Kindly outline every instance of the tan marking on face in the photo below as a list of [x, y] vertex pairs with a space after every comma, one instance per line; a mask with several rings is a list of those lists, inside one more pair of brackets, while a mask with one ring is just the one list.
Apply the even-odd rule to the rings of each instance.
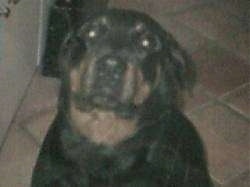
[[74, 69], [70, 72], [70, 82], [71, 92], [77, 92], [80, 88], [80, 72], [79, 74], [78, 70]]
[[144, 80], [143, 75], [141, 71], [138, 71], [137, 82], [137, 90], [136, 94], [134, 98], [134, 103], [137, 105], [142, 104], [145, 100], [150, 94], [151, 90], [158, 86], [159, 86], [160, 81], [161, 77], [161, 68], [159, 64], [156, 69], [156, 77], [154, 82], [152, 86], [151, 86]]
[[95, 73], [96, 59], [92, 59], [87, 68], [86, 69], [86, 78], [85, 82], [86, 84], [85, 88], [87, 92], [88, 91], [90, 90], [92, 85], [93, 85]]
[[135, 88], [135, 68], [130, 64], [128, 64], [127, 70], [125, 74], [124, 78], [123, 82], [124, 81], [123, 87], [121, 100], [122, 102], [126, 102], [131, 96], [133, 96]]
[[106, 145], [113, 146], [132, 136], [136, 132], [137, 128], [137, 120], [129, 120], [123, 119], [117, 116], [113, 112], [107, 111], [96, 110], [89, 112], [83, 112], [77, 109], [76, 108], [73, 103], [71, 103], [70, 112], [70, 118], [72, 122], [72, 127], [74, 131], [86, 137], [91, 141], [98, 144], [102, 144]]
[[135, 105], [137, 105], [142, 104], [149, 95], [150, 93], [151, 88], [150, 87], [146, 81], [144, 79], [141, 71], [138, 71], [137, 76], [137, 91], [135, 95], [134, 100]]
[[[81, 80], [82, 82], [82, 76], [86, 74], [84, 82], [85, 90], [89, 90], [94, 80], [93, 80], [94, 75], [95, 63], [95, 59], [91, 59], [90, 61], [89, 59], [89, 63], [86, 63], [83, 59], [80, 63], [80, 65], [72, 69], [70, 73], [70, 78], [71, 90], [72, 92], [76, 92], [80, 90], [82, 85]], [[87, 58], [86, 56], [85, 58]]]
[[76, 91], [80, 90], [81, 86], [81, 74], [82, 76], [85, 72], [86, 74], [86, 65], [84, 61], [81, 61], [80, 64], [80, 66], [74, 67], [70, 72], [70, 78], [71, 90], [72, 92], [76, 92]]
[[154, 88], [158, 86], [160, 82], [161, 78], [161, 72], [162, 74], [161, 70], [161, 66], [159, 64], [156, 69], [156, 78], [153, 85]]

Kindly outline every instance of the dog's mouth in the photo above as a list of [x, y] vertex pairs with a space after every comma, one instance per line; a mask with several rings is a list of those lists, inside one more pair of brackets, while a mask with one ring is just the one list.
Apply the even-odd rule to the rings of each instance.
[[99, 60], [93, 60], [88, 64], [84, 64], [80, 65], [80, 68], [74, 69], [72, 70], [70, 75], [71, 85], [72, 98], [75, 105], [78, 109], [83, 111], [90, 110], [96, 108], [100, 108], [105, 110], [109, 109], [117, 111], [123, 113], [128, 113], [127, 111], [134, 113], [137, 107], [144, 102], [150, 93], [151, 87], [147, 81], [146, 82], [141, 71], [141, 70], [131, 63], [125, 63], [115, 58], [108, 57], [104, 57]]

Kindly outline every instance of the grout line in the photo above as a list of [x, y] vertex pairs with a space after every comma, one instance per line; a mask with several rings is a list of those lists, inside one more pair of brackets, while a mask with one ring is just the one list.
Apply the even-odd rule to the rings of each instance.
[[215, 100], [211, 99], [210, 100], [202, 104], [187, 112], [185, 113], [188, 115], [192, 115], [192, 114], [196, 115], [196, 113], [200, 111], [201, 110], [202, 110], [208, 106], [209, 106], [215, 103]]
[[207, 90], [204, 86], [200, 84], [200, 88], [203, 93], [204, 94], [208, 97], [208, 101], [200, 105], [199, 105], [192, 109], [188, 111], [187, 112], [188, 115], [198, 112], [199, 110], [203, 110], [206, 107], [216, 102], [217, 102], [216, 97], [217, 96], [215, 96]]
[[187, 115], [194, 115], [196, 116], [198, 111], [202, 110], [208, 106], [215, 104], [217, 104], [226, 108], [230, 110], [231, 112], [239, 117], [240, 117], [249, 122], [250, 122], [250, 118], [245, 114], [238, 109], [219, 99], [215, 97], [211, 97], [209, 101], [193, 109], [187, 112]]
[[231, 103], [225, 100], [229, 95], [230, 97], [230, 94], [236, 93], [238, 91], [243, 88], [248, 87], [246, 86], [250, 85], [250, 82], [246, 82], [248, 83], [245, 83], [232, 90], [225, 94], [219, 97], [218, 98], [218, 102], [222, 104], [231, 110], [235, 112], [246, 120], [250, 122], [250, 116], [247, 115], [237, 107], [235, 106]]
[[[220, 181], [213, 175], [212, 176], [211, 170], [210, 168], [209, 173], [212, 180], [212, 182], [214, 185], [214, 187], [218, 187], [222, 187], [222, 185]], [[219, 185], [220, 186], [218, 186], [218, 185]]]
[[247, 116], [247, 115], [237, 108], [231, 105], [224, 101], [220, 100], [218, 100], [218, 103], [225, 107], [235, 114], [249, 122], [250, 122], [250, 117]]
[[[188, 115], [194, 115], [201, 110], [202, 110], [208, 106], [215, 104], [217, 104], [221, 106], [225, 107], [231, 111], [231, 112], [249, 122], [250, 122], [250, 117], [249, 117], [241, 111], [238, 108], [234, 107], [221, 99], [220, 97], [217, 97], [213, 95], [208, 91], [203, 88], [203, 85], [201, 88], [204, 93], [205, 94], [209, 97], [209, 101], [203, 104], [198, 106], [191, 110], [185, 113]], [[246, 84], [240, 86], [235, 89], [239, 89], [243, 87], [244, 86], [248, 85], [250, 83], [246, 83]]]
[[30, 119], [31, 121], [35, 118], [39, 116], [47, 113], [48, 112], [54, 112], [54, 110], [56, 115], [58, 113], [56, 111], [57, 107], [58, 106], [54, 105], [50, 104], [52, 105], [45, 105], [44, 107], [37, 109], [33, 110], [32, 114], [30, 115], [29, 115], [23, 119], [21, 119], [18, 123], [19, 126], [26, 127], [26, 125], [23, 125], [29, 123]]
[[40, 148], [41, 144], [37, 139], [29, 130], [24, 127], [26, 126], [20, 126], [18, 125], [19, 128], [26, 134], [27, 134], [28, 137], [31, 138], [31, 139], [36, 145], [37, 146]]
[[24, 91], [24, 93], [21, 98], [14, 113], [7, 129], [5, 134], [3, 135], [3, 139], [1, 143], [0, 144], [0, 153], [1, 153], [3, 146], [5, 143], [9, 134], [10, 129], [14, 123], [15, 120], [18, 112], [20, 109], [24, 100], [31, 85], [37, 72], [37, 69], [35, 69], [26, 87]]
[[[244, 177], [248, 175], [249, 171], [249, 169], [245, 169], [247, 170], [244, 170], [234, 176], [232, 177], [234, 178], [232, 178], [224, 184], [222, 184], [226, 186], [229, 185], [242, 177]], [[244, 180], [239, 180], [242, 181]], [[245, 180], [247, 180], [246, 178]]]
[[[20, 121], [17, 125], [31, 137], [40, 148], [41, 144], [41, 143], [36, 136], [35, 137], [25, 124], [30, 123], [28, 122], [34, 120], [35, 117], [36, 119], [36, 117], [48, 112], [48, 111], [55, 112], [55, 116], [53, 118], [51, 123], [53, 122], [57, 114], [57, 110], [56, 109], [57, 107], [53, 105], [50, 106], [45, 108], [43, 108], [41, 109], [36, 111], [31, 115]], [[49, 127], [46, 133], [46, 135], [49, 130], [51, 128]]]
[[246, 86], [250, 85], [250, 82], [245, 82], [247, 83], [244, 83], [241, 85], [230, 91], [229, 91], [223, 95], [218, 98], [220, 99], [224, 99], [230, 95], [238, 91], [243, 88], [248, 87]]
[[203, 110], [206, 107], [212, 104], [216, 103], [225, 107], [232, 111], [234, 113], [246, 120], [249, 121], [250, 121], [250, 116], [247, 116], [246, 114], [236, 107], [224, 100], [227, 97], [231, 94], [232, 94], [243, 88], [248, 87], [246, 86], [250, 85], [250, 82], [246, 82], [232, 90], [227, 92], [226, 94], [219, 96], [214, 95], [214, 94], [209, 91], [201, 84], [199, 84], [201, 91], [208, 97], [208, 101], [190, 110], [185, 112], [188, 115], [194, 114], [198, 112], [199, 110]]

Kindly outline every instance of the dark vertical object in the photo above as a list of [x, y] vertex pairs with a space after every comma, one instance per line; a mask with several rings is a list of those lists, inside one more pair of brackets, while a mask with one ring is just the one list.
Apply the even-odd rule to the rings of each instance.
[[57, 57], [59, 52], [59, 48], [66, 34], [76, 27], [80, 20], [82, 24], [86, 18], [92, 13], [99, 10], [107, 7], [108, 0], [56, 0], [52, 6], [50, 7], [49, 14], [48, 24], [47, 35], [45, 46], [45, 51], [43, 55], [42, 62], [42, 74], [45, 76], [55, 77], [59, 77], [59, 71]]

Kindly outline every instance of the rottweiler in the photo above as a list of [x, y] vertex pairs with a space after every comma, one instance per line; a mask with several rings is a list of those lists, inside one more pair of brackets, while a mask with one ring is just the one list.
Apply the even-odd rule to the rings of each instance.
[[99, 12], [91, 17], [82, 25], [67, 36], [61, 48], [59, 57], [62, 79], [58, 108], [58, 113], [43, 143], [33, 174], [32, 187], [211, 187], [212, 183], [208, 171], [206, 157], [202, 141], [191, 122], [186, 118], [182, 111], [183, 96], [185, 92], [191, 92], [196, 80], [195, 66], [191, 58], [180, 46], [169, 32], [165, 31], [160, 25], [149, 16], [143, 13], [131, 10], [108, 9]]

